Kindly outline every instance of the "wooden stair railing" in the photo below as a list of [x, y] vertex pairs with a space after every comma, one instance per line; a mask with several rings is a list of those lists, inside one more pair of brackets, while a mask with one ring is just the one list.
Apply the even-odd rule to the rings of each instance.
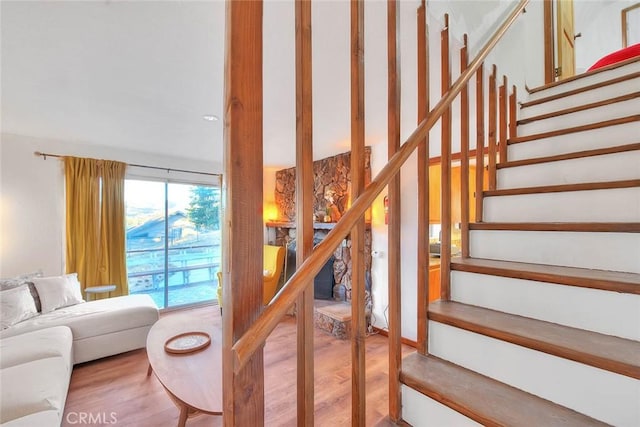
[[398, 172], [400, 168], [424, 139], [427, 133], [440, 118], [480, 66], [486, 57], [528, 4], [528, 0], [521, 0], [498, 29], [494, 33], [467, 68], [410, 136], [359, 197], [353, 201], [351, 208], [346, 212], [322, 242], [317, 245], [312, 255], [304, 261], [258, 318], [233, 346], [234, 360], [234, 372], [240, 371], [251, 357], [255, 351], [262, 347], [266, 339], [289, 309], [305, 289], [308, 283], [308, 277], [314, 277], [342, 241], [349, 233], [383, 189]]
[[[384, 188], [396, 178], [401, 167], [417, 148], [425, 143], [429, 131], [440, 118], [450, 114], [451, 104], [479, 69], [486, 57], [524, 9], [529, 0], [520, 0], [506, 19], [488, 40], [471, 63], [464, 69], [453, 85], [447, 84], [441, 99], [419, 124], [415, 130], [390, 158], [388, 162], [367, 188], [358, 195], [357, 190], [351, 207], [310, 255], [305, 251], [305, 257], [295, 272], [270, 303], [244, 331], [241, 335], [233, 332], [238, 338], [230, 346], [230, 338], [225, 342], [226, 368], [232, 368], [232, 372], [225, 376], [225, 384], [240, 385], [234, 378], [238, 375], [247, 372], [246, 367], [249, 362], [254, 366], [255, 354], [259, 354], [266, 340], [290, 307], [295, 303], [303, 301], [306, 320], [299, 322], [299, 331], [309, 333], [309, 295], [302, 299], [311, 284], [310, 278], [315, 276], [342, 241], [351, 233], [354, 240], [354, 228], [362, 228], [365, 212]], [[363, 32], [363, 27], [356, 25], [354, 32], [353, 22], [362, 18], [362, 10], [352, 4], [352, 51], [356, 47], [352, 55], [352, 78], [354, 73], [364, 78], [363, 68], [359, 66], [353, 67], [354, 62], [360, 62], [362, 51], [361, 38], [358, 42], [358, 33]], [[311, 377], [309, 347], [299, 342], [298, 365], [299, 378], [305, 378], [299, 385], [298, 396], [302, 397], [306, 390], [314, 390], [309, 382]], [[352, 141], [361, 132], [363, 140], [363, 123], [359, 123], [358, 117], [363, 116], [363, 98], [359, 89], [352, 84]], [[364, 372], [354, 372], [354, 403], [364, 401]], [[305, 397], [305, 402], [298, 404], [299, 425], [304, 425], [304, 420], [312, 420], [313, 416], [305, 416], [306, 411], [314, 411], [310, 400]], [[394, 310], [395, 321], [389, 323], [394, 330], [388, 334], [399, 338], [400, 310]], [[354, 425], [364, 423], [362, 408], [354, 408]], [[353, 359], [364, 360], [360, 355], [364, 350], [355, 343], [353, 347]], [[363, 146], [363, 141], [352, 142], [352, 157], [358, 157], [358, 146]], [[396, 365], [389, 381], [398, 381], [400, 367]], [[226, 400], [226, 407], [237, 406], [239, 402], [232, 402], [236, 396]], [[301, 133], [310, 131], [308, 124], [298, 129]], [[303, 152], [309, 148], [305, 143], [298, 146]], [[361, 366], [354, 362], [354, 371], [362, 370]], [[353, 287], [363, 287], [363, 283], [354, 282]], [[229, 423], [225, 419], [225, 425], [236, 424], [237, 418]], [[300, 73], [301, 80], [311, 79]], [[303, 47], [300, 55], [307, 55]], [[449, 145], [443, 152], [451, 152]], [[309, 163], [306, 155], [302, 163]], [[306, 104], [305, 108], [310, 109], [310, 104]], [[400, 306], [399, 298], [395, 305]], [[249, 411], [255, 414], [261, 411]], [[355, 232], [356, 236], [364, 234]]]

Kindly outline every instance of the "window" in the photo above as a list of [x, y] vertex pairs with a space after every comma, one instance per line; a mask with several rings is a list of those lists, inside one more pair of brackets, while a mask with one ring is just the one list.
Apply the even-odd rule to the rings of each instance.
[[127, 179], [125, 185], [127, 260], [127, 270], [130, 294], [148, 293], [161, 309], [215, 300], [217, 285], [216, 274], [220, 267], [221, 248], [219, 210], [220, 206], [220, 190], [218, 186], [161, 181]]

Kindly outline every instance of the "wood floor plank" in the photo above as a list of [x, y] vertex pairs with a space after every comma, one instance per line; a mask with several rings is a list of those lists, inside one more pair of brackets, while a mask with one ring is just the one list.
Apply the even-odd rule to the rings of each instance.
[[[155, 376], [146, 377], [148, 363], [145, 349], [134, 351], [74, 366], [62, 427], [72, 427], [77, 413], [98, 414], [115, 414], [118, 426], [145, 427], [173, 427], [177, 425], [179, 412]], [[346, 426], [351, 425], [351, 373], [350, 342], [339, 340], [328, 334], [316, 329], [314, 337], [315, 343], [315, 425]], [[265, 426], [296, 426], [296, 404], [295, 400], [296, 380], [296, 325], [294, 317], [286, 317], [278, 326], [267, 341], [264, 354], [265, 372]], [[386, 425], [383, 420], [388, 415], [388, 342], [386, 338], [377, 334], [366, 337], [367, 425]], [[187, 427], [222, 426], [222, 416], [199, 415], [187, 421]], [[190, 310], [194, 315], [208, 318], [218, 326], [222, 323], [217, 305]], [[403, 351], [406, 355], [412, 350], [407, 346], [403, 346]], [[94, 426], [113, 425], [108, 423], [95, 423]]]
[[640, 380], [640, 342], [570, 327], [474, 306], [448, 301], [437, 301], [429, 305], [429, 319], [550, 354], [634, 378]]
[[486, 426], [509, 426], [513, 427], [546, 426], [603, 426], [608, 425], [591, 418], [495, 380], [433, 356], [424, 356], [414, 353], [404, 358], [401, 381], [407, 385]]
[[567, 267], [495, 260], [474, 258], [453, 258], [451, 264], [451, 270], [528, 280], [572, 286], [584, 287], [609, 291], [636, 294], [640, 294], [640, 274]]

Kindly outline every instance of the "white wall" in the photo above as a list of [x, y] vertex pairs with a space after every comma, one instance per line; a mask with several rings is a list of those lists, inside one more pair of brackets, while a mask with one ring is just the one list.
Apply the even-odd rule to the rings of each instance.
[[[440, 99], [440, 31], [443, 27], [443, 13], [450, 12], [450, 23], [452, 62], [452, 82], [459, 74], [459, 50], [463, 33], [469, 33], [470, 60], [486, 40], [488, 33], [496, 30], [495, 20], [501, 22], [514, 5], [514, 1], [491, 1], [485, 2], [463, 1], [431, 1], [427, 4], [429, 17], [431, 109]], [[527, 13], [522, 15], [484, 63], [497, 64], [499, 75], [506, 74], [511, 78], [509, 85], [516, 84], [521, 95], [525, 93], [524, 86], [535, 87], [544, 83], [543, 65], [542, 2], [534, 1], [527, 6]], [[372, 171], [374, 177], [386, 163], [387, 152], [386, 131], [386, 49], [371, 51], [371, 47], [385, 46], [386, 34], [381, 30], [386, 29], [385, 10], [377, 10], [370, 14], [376, 19], [365, 23], [365, 41], [366, 109], [367, 143], [372, 145]], [[415, 340], [417, 336], [417, 313], [416, 286], [418, 268], [426, 268], [425, 263], [417, 259], [417, 156], [415, 152], [401, 170], [402, 211], [401, 216], [402, 336]], [[401, 40], [402, 112], [401, 140], [403, 143], [416, 126], [417, 110], [416, 87], [416, 10], [419, 3], [401, 2]], [[373, 235], [372, 250], [381, 254], [372, 263], [374, 326], [387, 328], [386, 313], [388, 302], [387, 228], [384, 224], [382, 204], [383, 193], [374, 204], [372, 229]], [[437, 123], [430, 132], [430, 157], [440, 156], [440, 127]], [[459, 116], [455, 113], [458, 103], [453, 104], [453, 152], [459, 151]], [[378, 30], [373, 35], [367, 32], [367, 24]], [[470, 88], [470, 102], [474, 102], [474, 84]], [[375, 3], [367, 3], [367, 8], [377, 8]], [[472, 148], [476, 145], [472, 136], [470, 143]]]
[[[0, 198], [2, 215], [0, 219], [0, 277], [6, 277], [31, 271], [41, 269], [48, 275], [59, 274], [64, 271], [64, 192], [63, 163], [58, 159], [50, 157], [46, 160], [33, 154], [37, 151], [59, 154], [109, 159], [139, 164], [214, 173], [219, 173], [222, 169], [221, 165], [198, 161], [85, 144], [58, 141], [6, 134], [2, 134], [0, 152]], [[159, 176], [167, 172], [160, 173], [147, 170], [149, 175]]]
[[576, 74], [584, 72], [600, 58], [622, 48], [621, 10], [638, 2], [635, 0], [597, 1], [576, 0], [574, 4], [574, 25], [576, 33], [582, 33], [581, 37], [577, 38], [575, 42], [576, 66]]

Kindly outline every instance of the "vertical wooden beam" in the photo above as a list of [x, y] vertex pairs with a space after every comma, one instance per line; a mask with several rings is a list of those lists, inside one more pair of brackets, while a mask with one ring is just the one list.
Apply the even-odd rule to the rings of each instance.
[[[450, 299], [450, 269], [451, 247], [451, 226], [452, 222], [451, 213], [451, 108], [449, 106], [442, 115], [441, 122], [441, 241], [441, 299], [446, 301]], [[441, 33], [441, 94], [443, 95], [448, 92], [451, 84], [449, 40], [449, 16], [445, 13], [445, 27]]]
[[[365, 341], [366, 335], [365, 314], [364, 246], [365, 232], [364, 216], [361, 216], [351, 231], [352, 285], [352, 426], [365, 426], [366, 405], [365, 380], [366, 376], [365, 367]], [[356, 200], [364, 191], [365, 166], [364, 139], [365, 134], [364, 71], [364, 0], [351, 0], [351, 167], [352, 201]]]
[[543, 20], [544, 66], [545, 84], [554, 82], [556, 78], [555, 73], [554, 44], [555, 46], [554, 37], [553, 0], [543, 0]]
[[488, 138], [488, 168], [489, 190], [496, 190], [496, 177], [497, 137], [497, 106], [496, 79], [497, 69], [494, 63], [492, 70], [492, 73], [489, 78], [489, 96], [488, 129], [489, 133]]
[[[428, 337], [427, 318], [429, 287], [429, 224], [429, 132], [418, 146], [418, 247], [417, 296], [417, 351], [422, 354], [426, 354], [428, 349]], [[417, 42], [418, 50], [417, 54], [418, 80], [417, 84], [418, 92], [417, 98], [418, 106], [418, 124], [426, 119], [430, 107], [429, 96], [429, 69], [428, 64], [429, 40], [425, 0], [422, 0], [421, 5], [418, 9], [417, 22]]]
[[[463, 258], [469, 257], [468, 236], [469, 238], [469, 218], [470, 214], [469, 207], [469, 93], [468, 84], [465, 84], [460, 93], [461, 98], [460, 102], [461, 128], [461, 167], [460, 171], [461, 193], [461, 249]], [[460, 51], [460, 65], [461, 75], [468, 68], [468, 38], [466, 33], [463, 37], [464, 44]]]
[[476, 215], [475, 222], [482, 222], [483, 218], [483, 201], [484, 179], [484, 161], [485, 151], [484, 147], [485, 141], [484, 85], [484, 64], [481, 64], [476, 73], [476, 187], [475, 191], [476, 201]]
[[[296, 215], [297, 229], [296, 260], [298, 267], [313, 253], [313, 192], [314, 184], [313, 180], [312, 111], [312, 43], [311, 20], [311, 0], [295, 0], [296, 51]], [[313, 280], [309, 280], [306, 289], [298, 299], [297, 310], [297, 425], [301, 427], [314, 425], [314, 297]]]
[[517, 138], [517, 88], [514, 84], [512, 87], [512, 92], [509, 96], [509, 139]]
[[[401, 326], [401, 279], [400, 260], [401, 208], [400, 173], [396, 173], [388, 185], [388, 287], [389, 309], [389, 414], [392, 420], [399, 421], [401, 417], [401, 392], [399, 380], [402, 359]], [[396, 0], [387, 0], [388, 62], [388, 157], [389, 159], [400, 149], [400, 64], [399, 21], [398, 4]]]
[[503, 83], [499, 89], [499, 146], [498, 144], [499, 152], [499, 162], [501, 163], [506, 162], [507, 158], [507, 119], [508, 102], [507, 93], [507, 77], [503, 75]]
[[261, 1], [247, 2], [228, 2], [226, 6], [225, 89], [225, 117], [224, 140], [223, 211], [223, 244], [226, 249], [223, 253], [224, 278], [223, 353], [223, 421], [225, 426], [264, 426], [264, 388], [263, 351], [259, 348], [244, 366], [234, 375], [234, 355], [232, 347], [258, 317], [262, 309], [262, 261], [263, 235], [262, 212], [263, 149], [262, 60], [262, 19], [263, 5]]

